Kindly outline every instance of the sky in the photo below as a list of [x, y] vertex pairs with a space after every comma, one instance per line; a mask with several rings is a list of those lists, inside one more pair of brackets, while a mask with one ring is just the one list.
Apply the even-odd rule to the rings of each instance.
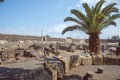
[[[51, 37], [64, 38], [68, 37], [84, 39], [89, 37], [84, 33], [80, 31], [77, 31], [67, 32], [63, 35], [61, 35], [62, 30], [72, 24], [74, 24], [71, 22], [64, 22], [64, 19], [69, 16], [72, 17], [76, 17], [70, 13], [70, 10], [73, 9], [77, 9], [83, 12], [84, 12], [84, 8], [82, 7], [82, 3], [83, 3], [87, 2], [89, 5], [93, 5], [100, 0], [5, 0], [4, 2], [0, 4], [0, 33], [5, 34], [18, 34], [23, 35], [42, 36], [48, 35]], [[117, 27], [111, 26], [103, 30], [101, 36], [100, 34], [100, 38], [106, 38], [110, 37], [114, 35], [119, 35], [120, 37], [120, 19], [118, 19], [116, 20], [117, 24]], [[112, 2], [114, 2], [118, 4], [117, 6], [120, 10], [120, 0], [106, 0], [106, 2], [104, 5], [108, 4]]]

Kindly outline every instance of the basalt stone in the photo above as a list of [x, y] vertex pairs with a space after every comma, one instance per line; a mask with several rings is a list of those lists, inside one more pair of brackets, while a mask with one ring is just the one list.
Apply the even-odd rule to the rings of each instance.
[[97, 73], [103, 73], [103, 69], [104, 70], [102, 67], [98, 67], [97, 69]]
[[94, 76], [93, 72], [88, 72], [90, 71], [86, 72], [86, 74], [83, 78], [83, 80], [96, 80], [94, 77]]

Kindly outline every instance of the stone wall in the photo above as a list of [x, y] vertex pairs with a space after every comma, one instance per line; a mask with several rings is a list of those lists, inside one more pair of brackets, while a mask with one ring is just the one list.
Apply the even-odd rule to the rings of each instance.
[[[13, 70], [9, 68], [8, 70], [6, 68], [1, 70], [2, 73], [5, 70], [10, 71], [8, 72], [4, 72], [4, 74], [0, 76], [4, 76], [4, 77], [0, 77], [0, 80], [9, 80], [7, 79], [12, 80], [57, 80], [62, 78], [65, 73], [66, 73], [73, 68], [79, 66], [84, 65], [82, 66], [87, 65], [93, 65], [91, 64], [98, 65], [120, 65], [120, 57], [115, 55], [95, 55], [91, 57], [90, 55], [85, 56], [77, 55], [71, 55], [70, 57], [58, 56], [57, 56], [53, 58], [47, 59], [48, 58], [44, 59], [44, 60], [42, 64], [43, 67], [39, 67], [34, 69], [24, 69], [26, 70], [17, 69], [17, 68]], [[37, 63], [38, 67], [41, 64]], [[1, 67], [0, 69], [3, 68], [5, 67]], [[6, 75], [8, 77], [5, 77]], [[36, 63], [35, 64], [36, 66]]]

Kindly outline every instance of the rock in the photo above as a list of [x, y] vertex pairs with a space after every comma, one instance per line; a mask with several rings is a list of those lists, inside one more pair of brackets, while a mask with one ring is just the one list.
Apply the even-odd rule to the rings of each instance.
[[9, 55], [8, 54], [9, 59], [15, 59], [15, 50], [10, 50]]
[[89, 56], [81, 56], [82, 61], [81, 62], [82, 65], [91, 65], [92, 63], [92, 58], [89, 54]]
[[70, 69], [70, 58], [69, 57], [65, 57], [61, 56], [57, 58], [61, 61], [65, 68], [65, 73], [67, 73]]
[[75, 64], [75, 67], [80, 66], [82, 61], [81, 56], [82, 55], [78, 55], [78, 58]]
[[94, 76], [93, 72], [88, 72], [90, 71], [86, 72], [86, 74], [83, 78], [83, 80], [95, 80], [94, 77]]
[[29, 58], [36, 57], [33, 53], [34, 51], [29, 50], [25, 50], [24, 54], [24, 58], [25, 57]]
[[97, 73], [103, 73], [103, 69], [104, 68], [101, 67], [97, 68]]
[[1, 57], [2, 61], [7, 61], [9, 59], [8, 56], [8, 52], [4, 51], [5, 52], [1, 52]]
[[23, 57], [25, 49], [21, 48], [17, 48], [15, 51], [15, 57]]
[[93, 55], [92, 58], [93, 62], [91, 62], [95, 65], [103, 65], [103, 56], [101, 55]]
[[116, 55], [119, 56], [120, 54], [120, 46], [118, 47], [116, 47]]
[[57, 74], [59, 80], [60, 79], [63, 77], [64, 73], [64, 64], [63, 66], [62, 62], [58, 61], [60, 62], [56, 62], [55, 65], [57, 66], [55, 66], [57, 69], [58, 76]]
[[77, 66], [74, 64], [76, 64], [78, 59], [78, 55], [71, 55], [70, 58], [70, 68]]
[[52, 63], [46, 62], [45, 61], [44, 65], [46, 72], [47, 70], [50, 75], [51, 73], [52, 79], [50, 80], [57, 80], [58, 79], [57, 75], [58, 77], [57, 70], [56, 66], [51, 64]]
[[104, 64], [109, 65], [119, 65], [119, 57], [115, 55], [105, 55], [103, 56], [104, 60]]
[[120, 57], [119, 55], [118, 63], [120, 66]]

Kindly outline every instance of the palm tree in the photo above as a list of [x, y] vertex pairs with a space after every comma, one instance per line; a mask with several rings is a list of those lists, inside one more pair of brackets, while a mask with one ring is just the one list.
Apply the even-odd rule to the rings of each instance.
[[62, 31], [62, 34], [66, 33], [68, 31], [79, 30], [85, 32], [88, 36], [89, 34], [89, 47], [90, 53], [95, 53], [99, 54], [100, 52], [100, 43], [99, 34], [101, 34], [101, 31], [106, 28], [110, 26], [111, 25], [116, 26], [116, 24], [115, 20], [118, 18], [120, 18], [120, 14], [118, 13], [119, 11], [117, 7], [115, 7], [116, 3], [113, 3], [109, 4], [102, 8], [102, 6], [105, 2], [104, 0], [100, 0], [96, 5], [91, 7], [86, 3], [84, 3], [82, 4], [85, 10], [86, 14], [82, 13], [82, 12], [75, 9], [71, 10], [71, 13], [75, 15], [78, 18], [68, 17], [63, 20], [66, 21], [71, 21], [76, 23], [76, 25], [69, 26]]

